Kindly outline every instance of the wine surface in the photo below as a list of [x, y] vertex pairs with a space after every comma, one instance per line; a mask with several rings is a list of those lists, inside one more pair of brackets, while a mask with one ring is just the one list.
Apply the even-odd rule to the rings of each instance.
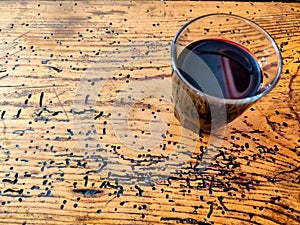
[[206, 39], [194, 42], [186, 47], [179, 56], [176, 63], [179, 70], [185, 79], [193, 86], [206, 94], [221, 98], [234, 99], [239, 99], [256, 95], [262, 82], [262, 73], [259, 64], [252, 54], [244, 47], [231, 41], [223, 39]]

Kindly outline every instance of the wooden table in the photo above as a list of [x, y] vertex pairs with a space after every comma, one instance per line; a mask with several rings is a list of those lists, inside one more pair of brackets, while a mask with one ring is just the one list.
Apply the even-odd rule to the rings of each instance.
[[[0, 32], [1, 53], [0, 70], [0, 105], [0, 152], [1, 156], [0, 177], [0, 224], [6, 224], [290, 224], [300, 224], [300, 5], [295, 3], [202, 2], [126, 1], [21, 1], [1, 1]], [[227, 127], [221, 136], [199, 136], [183, 128], [174, 116], [170, 92], [170, 44], [177, 30], [187, 21], [197, 16], [217, 12], [237, 14], [253, 20], [266, 29], [274, 38], [281, 49], [284, 63], [282, 77], [275, 89]]]

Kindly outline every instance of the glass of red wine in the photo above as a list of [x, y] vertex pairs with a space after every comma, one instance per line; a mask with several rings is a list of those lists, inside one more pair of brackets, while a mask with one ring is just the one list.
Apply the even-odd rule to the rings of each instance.
[[183, 126], [187, 127], [196, 132], [212, 132], [224, 127], [239, 116], [254, 103], [272, 90], [280, 78], [282, 67], [282, 61], [279, 49], [274, 40], [265, 30], [255, 23], [245, 18], [230, 14], [210, 14], [195, 18], [184, 25], [178, 32], [173, 41], [171, 49], [172, 69], [173, 67], [172, 80], [172, 92], [174, 100], [175, 114]]

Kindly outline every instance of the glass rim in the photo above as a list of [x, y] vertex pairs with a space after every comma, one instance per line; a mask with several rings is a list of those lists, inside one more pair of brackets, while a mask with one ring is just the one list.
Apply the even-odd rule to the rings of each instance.
[[[192, 90], [198, 95], [213, 99], [219, 101], [221, 101], [226, 104], [243, 104], [256, 101], [262, 97], [266, 95], [275, 87], [279, 80], [281, 76], [282, 70], [282, 58], [281, 53], [278, 46], [272, 36], [258, 24], [248, 19], [241, 16], [231, 14], [221, 13], [214, 13], [210, 14], [206, 14], [195, 18], [189, 21], [180, 28], [176, 34], [172, 41], [171, 52], [171, 58], [172, 68], [177, 75], [184, 83], [188, 88]], [[230, 17], [244, 21], [253, 26], [263, 33], [270, 41], [276, 53], [278, 62], [278, 68], [277, 73], [274, 80], [270, 84], [270, 86], [263, 91], [257, 94], [245, 98], [237, 99], [221, 98], [217, 97], [207, 94], [196, 88], [191, 84], [187, 81], [178, 69], [175, 58], [177, 58], [176, 54], [176, 50], [177, 40], [183, 31], [191, 24], [196, 21], [206, 17], [210, 17], [213, 16], [217, 16]]]

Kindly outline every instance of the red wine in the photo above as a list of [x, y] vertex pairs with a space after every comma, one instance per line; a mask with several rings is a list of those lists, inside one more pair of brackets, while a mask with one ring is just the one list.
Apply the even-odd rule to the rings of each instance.
[[256, 95], [259, 91], [262, 81], [262, 74], [260, 66], [254, 56], [244, 47], [231, 41], [223, 39], [206, 39], [197, 41], [187, 46], [179, 56], [176, 63], [180, 72], [187, 81], [198, 90], [200, 90], [206, 94], [221, 98], [234, 99], [239, 99]]

